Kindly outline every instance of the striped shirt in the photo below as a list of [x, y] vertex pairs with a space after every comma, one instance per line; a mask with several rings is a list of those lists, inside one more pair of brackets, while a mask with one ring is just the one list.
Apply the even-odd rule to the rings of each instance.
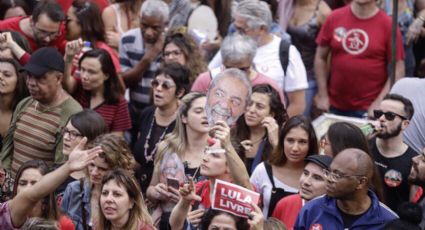
[[[92, 109], [98, 113], [104, 118], [105, 126], [108, 132], [120, 131], [124, 131], [129, 129], [132, 127], [127, 102], [123, 96], [121, 96], [118, 103], [114, 104], [108, 104], [104, 102]], [[79, 82], [78, 88], [74, 96], [75, 99], [80, 103], [83, 108], [90, 108], [90, 92], [82, 89], [81, 82], [77, 80], [78, 84]]]
[[12, 164], [12, 173], [15, 175], [20, 166], [27, 161], [35, 159], [39, 159], [45, 161], [49, 164], [53, 163], [55, 159], [55, 150], [60, 133], [58, 131], [61, 118], [61, 107], [58, 106], [41, 111], [39, 103], [35, 99], [22, 113], [21, 118], [16, 123], [16, 129], [13, 137], [14, 145], [14, 150]]
[[[119, 54], [121, 69], [124, 72], [136, 66], [143, 57], [146, 51], [144, 45], [142, 35], [140, 28], [136, 28], [128, 31], [122, 35], [119, 45]], [[130, 104], [132, 105], [140, 112], [146, 107], [150, 104], [150, 98], [151, 82], [154, 77], [155, 73], [159, 67], [160, 63], [160, 56], [155, 60], [157, 61], [152, 62], [148, 70], [144, 72], [141, 81], [136, 85], [130, 87]]]

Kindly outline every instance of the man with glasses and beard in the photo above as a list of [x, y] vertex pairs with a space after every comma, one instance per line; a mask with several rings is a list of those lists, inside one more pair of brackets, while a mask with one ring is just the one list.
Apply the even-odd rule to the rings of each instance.
[[14, 17], [0, 22], [0, 30], [13, 30], [22, 34], [28, 41], [33, 51], [34, 51], [42, 47], [51, 46], [58, 48], [61, 53], [64, 53], [66, 43], [65, 36], [65, 28], [62, 22], [65, 20], [65, 16], [59, 4], [52, 0], [43, 0], [37, 4], [33, 11], [32, 16], [28, 17]]
[[324, 174], [326, 179], [326, 195], [307, 202], [298, 215], [294, 228], [296, 230], [337, 230], [348, 229], [367, 230], [371, 229], [375, 230], [379, 230], [383, 229], [387, 222], [398, 218], [398, 216], [387, 207], [380, 202], [374, 192], [368, 189], [373, 175], [373, 162], [370, 156], [365, 152], [359, 149], [348, 148], [342, 151], [334, 158], [328, 170], [324, 170]]
[[[423, 149], [420, 155], [416, 156], [412, 158], [412, 165], [410, 173], [408, 179], [410, 183], [420, 186], [424, 191], [425, 187], [425, 149]], [[420, 226], [421, 229], [425, 229], [425, 193], [422, 193], [421, 197], [418, 199], [417, 203], [422, 209], [422, 220], [419, 226]]]
[[414, 194], [415, 189], [412, 189], [407, 180], [412, 164], [411, 159], [419, 154], [415, 150], [403, 142], [403, 131], [407, 128], [414, 113], [414, 109], [410, 100], [399, 95], [395, 94], [388, 94], [380, 104], [377, 110], [374, 110], [376, 137], [369, 141], [370, 151], [374, 159], [375, 164], [380, 171], [380, 175], [383, 181], [384, 188], [385, 202], [392, 210], [396, 211], [399, 204], [409, 201]]

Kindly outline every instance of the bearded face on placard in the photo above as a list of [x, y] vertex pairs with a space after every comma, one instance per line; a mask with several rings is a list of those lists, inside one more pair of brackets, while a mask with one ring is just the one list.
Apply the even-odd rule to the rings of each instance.
[[233, 69], [228, 69], [216, 76], [210, 84], [207, 94], [207, 102], [205, 108], [209, 124], [212, 126], [218, 121], [225, 121], [229, 126], [233, 125], [236, 121], [245, 111], [247, 105], [248, 105], [251, 94], [251, 85], [245, 73], [237, 69], [231, 68]]

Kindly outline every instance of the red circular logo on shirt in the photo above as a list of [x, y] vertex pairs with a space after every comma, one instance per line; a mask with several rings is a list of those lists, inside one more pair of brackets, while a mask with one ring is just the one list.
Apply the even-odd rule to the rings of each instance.
[[313, 224], [310, 228], [310, 230], [323, 230], [323, 228], [321, 224]]
[[343, 39], [342, 44], [345, 51], [351, 54], [356, 55], [361, 53], [365, 51], [368, 46], [369, 40], [369, 38], [367, 34], [364, 30], [360, 29], [351, 29], [346, 32], [346, 33]]

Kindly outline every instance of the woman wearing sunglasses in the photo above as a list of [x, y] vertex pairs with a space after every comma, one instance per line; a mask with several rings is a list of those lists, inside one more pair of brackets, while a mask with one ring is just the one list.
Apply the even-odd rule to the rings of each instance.
[[[131, 122], [129, 114], [127, 102], [123, 96], [124, 90], [119, 81], [117, 73], [112, 61], [111, 57], [108, 52], [102, 49], [94, 49], [84, 53], [79, 62], [80, 78], [71, 77], [71, 71], [69, 63], [65, 65], [65, 71], [63, 83], [64, 88], [81, 104], [83, 108], [88, 108], [92, 109], [101, 115], [105, 122], [106, 131], [122, 136], [125, 130], [131, 129]], [[68, 46], [66, 53], [69, 51]]]
[[155, 77], [152, 81], [153, 105], [146, 108], [141, 115], [141, 120], [138, 135], [138, 139], [135, 143], [133, 151], [136, 161], [141, 165], [136, 173], [138, 179], [140, 180], [142, 192], [145, 193], [150, 183], [154, 167], [155, 154], [157, 151], [157, 144], [164, 139], [165, 135], [169, 133], [174, 129], [176, 117], [179, 106], [179, 99], [183, 97], [188, 91], [189, 83], [189, 70], [183, 66], [177, 63], [166, 64], [158, 70]]

